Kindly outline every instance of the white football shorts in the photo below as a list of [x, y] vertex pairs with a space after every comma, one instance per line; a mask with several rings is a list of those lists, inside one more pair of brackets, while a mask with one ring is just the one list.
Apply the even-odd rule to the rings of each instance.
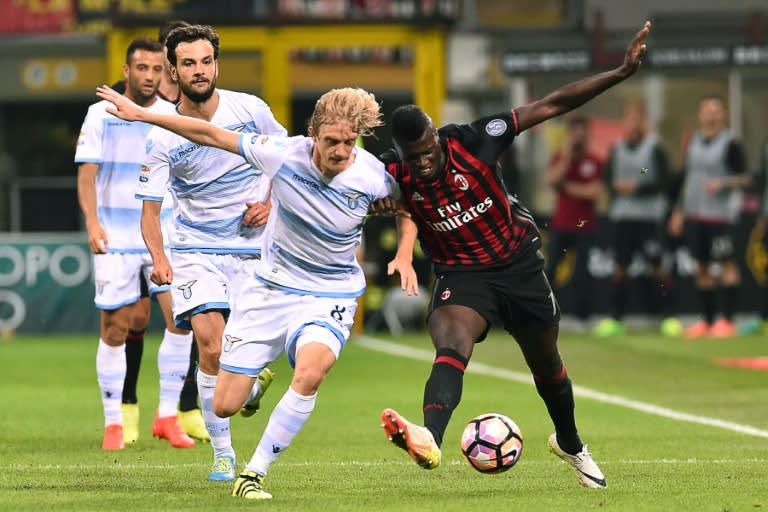
[[261, 370], [285, 352], [292, 367], [295, 365], [295, 355], [300, 348], [309, 342], [318, 342], [327, 346], [337, 358], [349, 337], [357, 307], [356, 299], [321, 297], [291, 293], [271, 287], [254, 278], [241, 290], [225, 329], [219, 368], [230, 372], [256, 377]]
[[231, 298], [238, 295], [238, 287], [249, 281], [254, 280], [253, 275], [259, 262], [258, 256], [250, 255], [216, 254], [173, 252], [171, 260], [173, 271], [173, 282], [171, 287], [174, 317], [176, 326], [185, 329], [191, 329], [190, 319], [193, 315], [211, 310], [222, 310], [226, 320], [232, 307]]
[[152, 262], [149, 253], [108, 253], [93, 255], [94, 269], [95, 293], [94, 301], [97, 308], [110, 311], [132, 304], [138, 301], [140, 297], [140, 273], [144, 274], [150, 296], [170, 289], [168, 285], [160, 286], [152, 282], [149, 277], [152, 270]]

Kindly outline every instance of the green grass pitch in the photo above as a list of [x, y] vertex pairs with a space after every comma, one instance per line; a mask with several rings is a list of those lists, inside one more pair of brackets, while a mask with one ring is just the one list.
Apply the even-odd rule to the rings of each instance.
[[[207, 482], [212, 456], [208, 444], [181, 451], [151, 437], [150, 428], [158, 393], [156, 363], [157, 335], [148, 336], [140, 379], [141, 439], [121, 453], [100, 451], [103, 423], [95, 370], [96, 336], [21, 337], [0, 343], [0, 511], [170, 510], [199, 511], [260, 509], [274, 511], [493, 511], [497, 510], [718, 511], [768, 510], [768, 373], [718, 367], [714, 361], [721, 357], [768, 356], [768, 345], [763, 337], [697, 341], [670, 340], [646, 333], [609, 341], [563, 333], [560, 347], [575, 385], [619, 399], [620, 404], [577, 395], [577, 421], [582, 435], [605, 474], [610, 488], [596, 491], [580, 488], [571, 469], [547, 451], [546, 441], [553, 428], [533, 385], [506, 377], [527, 372], [516, 344], [502, 332], [494, 332], [477, 349], [465, 379], [463, 399], [454, 416], [443, 445], [443, 465], [434, 471], [423, 470], [385, 440], [377, 417], [383, 407], [392, 407], [419, 422], [423, 386], [430, 369], [429, 362], [375, 350], [368, 340], [352, 339], [321, 389], [314, 414], [285, 455], [275, 464], [265, 483], [274, 498], [271, 502], [250, 503], [230, 496], [231, 484]], [[502, 475], [482, 475], [460, 458], [459, 436], [465, 422], [483, 412], [500, 412], [513, 418], [522, 429], [525, 443], [520, 464]], [[274, 366], [277, 376], [260, 413], [249, 419], [236, 416], [231, 423], [239, 470], [252, 454], [271, 409], [289, 383], [291, 372], [283, 359]], [[624, 407], [622, 401], [631, 400], [686, 414], [753, 427], [752, 435]], [[432, 347], [424, 333], [376, 338], [403, 345], [403, 355], [429, 356]]]

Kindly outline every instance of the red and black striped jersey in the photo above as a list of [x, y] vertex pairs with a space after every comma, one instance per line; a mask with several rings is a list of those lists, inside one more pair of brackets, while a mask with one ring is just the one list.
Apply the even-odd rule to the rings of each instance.
[[388, 171], [401, 186], [403, 199], [408, 205], [419, 228], [419, 239], [423, 249], [431, 258], [437, 270], [445, 270], [449, 267], [472, 267], [483, 268], [508, 265], [521, 256], [538, 249], [541, 245], [539, 231], [529, 211], [510, 196], [497, 169], [497, 161], [518, 133], [517, 114], [513, 110], [482, 118], [470, 124], [450, 124], [439, 129], [438, 134], [445, 156], [445, 166], [429, 179], [421, 178], [391, 150], [381, 156]]

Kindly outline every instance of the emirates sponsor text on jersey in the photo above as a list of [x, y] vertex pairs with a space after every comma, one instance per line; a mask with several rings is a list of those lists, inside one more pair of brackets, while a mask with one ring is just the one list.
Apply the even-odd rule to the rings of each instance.
[[483, 201], [473, 206], [466, 210], [462, 210], [461, 204], [458, 201], [444, 206], [438, 207], [437, 211], [444, 220], [439, 222], [434, 222], [428, 221], [429, 226], [434, 230], [443, 232], [457, 229], [467, 223], [474, 221], [482, 214], [490, 210], [493, 205], [493, 201], [491, 197], [486, 197]]

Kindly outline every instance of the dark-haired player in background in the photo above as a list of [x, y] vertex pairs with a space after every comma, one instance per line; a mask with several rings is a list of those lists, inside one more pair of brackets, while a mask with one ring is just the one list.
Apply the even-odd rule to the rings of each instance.
[[[134, 310], [134, 315], [127, 339], [126, 348], [127, 371], [123, 391], [123, 411], [125, 432], [138, 431], [137, 383], [142, 357], [145, 331], [149, 323], [151, 305], [148, 294], [144, 291], [148, 288], [142, 276], [142, 297]], [[199, 363], [199, 353], [197, 343], [193, 342], [191, 346], [190, 363], [179, 400], [179, 421], [183, 429], [189, 436], [202, 441], [210, 441], [210, 436], [206, 429], [201, 410], [198, 404], [198, 392], [196, 380], [196, 370]], [[177, 80], [172, 76], [166, 54], [165, 62], [157, 96], [174, 104], [178, 104], [181, 99], [181, 92]], [[165, 43], [170, 32], [176, 28], [191, 26], [186, 21], [172, 20], [161, 25], [158, 34], [158, 40], [166, 52]], [[126, 81], [122, 80], [112, 85], [113, 89], [121, 94], [125, 93]]]
[[[141, 203], [124, 190], [133, 186], [142, 165], [141, 160], [150, 128], [147, 124], [117, 122], [105, 110], [105, 101], [90, 106], [82, 127], [75, 156], [78, 167], [78, 196], [88, 232], [89, 247], [94, 254], [95, 302], [101, 313], [101, 330], [96, 363], [105, 416], [105, 433], [102, 449], [119, 450], [138, 439], [139, 408], [136, 402], [136, 380], [143, 347], [143, 332], [148, 316], [148, 308], [135, 311], [135, 304], [140, 303], [141, 288], [147, 285], [147, 293], [155, 297], [160, 305], [166, 321], [166, 328], [158, 353], [158, 367], [160, 375], [160, 402], [153, 432], [156, 436], [168, 439], [175, 448], [191, 448], [195, 443], [183, 432], [176, 415], [176, 406], [182, 385], [179, 377], [185, 375], [192, 336], [189, 331], [176, 328], [172, 319], [170, 295], [167, 288], [147, 282], [151, 270], [151, 259], [140, 233]], [[128, 87], [124, 95], [152, 109], [173, 112], [173, 105], [156, 96], [163, 67], [162, 46], [151, 38], [135, 39], [128, 47], [124, 72]], [[127, 346], [135, 349], [129, 358]], [[136, 330], [137, 322], [142, 322], [140, 330]]]
[[[543, 271], [539, 232], [529, 212], [509, 196], [496, 171], [496, 161], [520, 132], [578, 107], [634, 74], [641, 64], [651, 24], [647, 22], [635, 36], [620, 67], [564, 86], [533, 103], [464, 125], [449, 125], [437, 130], [429, 117], [414, 105], [398, 108], [393, 114], [391, 124], [396, 149], [382, 156], [388, 169], [401, 186], [403, 198], [412, 214], [412, 220], [401, 218], [399, 224], [413, 236], [417, 228], [422, 247], [431, 255], [437, 276], [430, 306], [429, 331], [437, 353], [424, 391], [423, 410], [425, 427], [413, 424], [390, 408], [380, 414], [386, 436], [424, 468], [434, 469], [441, 461], [440, 445], [451, 416], [461, 397], [464, 372], [476, 343], [484, 339], [493, 321], [500, 321], [518, 342], [557, 431], [549, 437], [550, 450], [575, 468], [580, 483], [587, 487], [606, 488], [605, 478], [576, 432], [572, 386], [557, 348], [559, 308]], [[408, 266], [413, 256], [405, 242], [391, 264], [392, 270]], [[379, 211], [391, 211], [391, 204]]]

